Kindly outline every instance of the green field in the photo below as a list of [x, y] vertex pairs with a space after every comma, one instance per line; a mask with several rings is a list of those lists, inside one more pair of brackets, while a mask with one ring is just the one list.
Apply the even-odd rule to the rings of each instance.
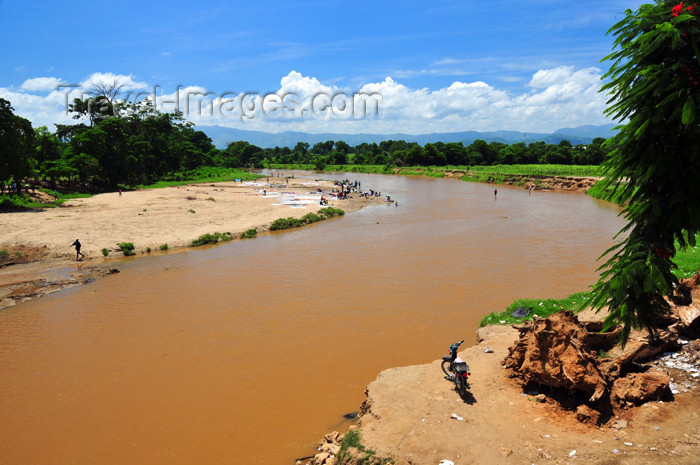
[[524, 164], [522, 165], [504, 165], [482, 166], [472, 166], [468, 169], [473, 172], [482, 173], [505, 174], [518, 175], [547, 176], [563, 176], [586, 177], [601, 177], [601, 167], [598, 165], [569, 165], [547, 164]]

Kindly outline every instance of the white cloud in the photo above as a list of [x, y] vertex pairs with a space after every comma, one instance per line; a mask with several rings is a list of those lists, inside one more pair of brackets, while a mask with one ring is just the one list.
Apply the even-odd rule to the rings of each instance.
[[[388, 76], [383, 81], [366, 83], [357, 90], [320, 82], [317, 78], [292, 71], [280, 79], [280, 87], [269, 92], [217, 95], [215, 89], [206, 89], [200, 86], [180, 87], [176, 89], [149, 88], [149, 83], [135, 81], [133, 77], [108, 73], [94, 73], [80, 84], [85, 88], [95, 82], [119, 79], [125, 84], [126, 96], [141, 92], [141, 98], [157, 89], [156, 105], [159, 110], [171, 112], [178, 107], [191, 122], [203, 125], [216, 125], [271, 132], [294, 130], [310, 132], [379, 133], [400, 132], [414, 134], [437, 132], [508, 130], [532, 132], [550, 132], [560, 128], [589, 124], [596, 125], [609, 122], [604, 115], [606, 95], [599, 93], [601, 70], [594, 68], [557, 67], [537, 71], [531, 78], [526, 92], [514, 94], [482, 81], [464, 82], [456, 81], [442, 89], [410, 88]], [[70, 115], [65, 114], [65, 102], [80, 96], [81, 88], [69, 89], [70, 93], [53, 91], [43, 98], [23, 92], [33, 88], [38, 89], [51, 78], [28, 79], [19, 90], [0, 88], [0, 97], [10, 100], [18, 114], [31, 120], [35, 126], [70, 122]], [[369, 103], [369, 110], [365, 115], [363, 105]]]
[[56, 90], [58, 85], [63, 83], [61, 79], [53, 77], [39, 77], [26, 80], [20, 87], [23, 90], [33, 92], [38, 92]]
[[92, 74], [82, 82], [79, 84], [84, 90], [89, 90], [94, 84], [118, 82], [123, 85], [123, 90], [127, 91], [144, 89], [148, 88], [148, 84], [144, 82], [140, 82], [134, 81], [132, 75], [120, 75], [112, 73], [102, 73], [98, 72]]

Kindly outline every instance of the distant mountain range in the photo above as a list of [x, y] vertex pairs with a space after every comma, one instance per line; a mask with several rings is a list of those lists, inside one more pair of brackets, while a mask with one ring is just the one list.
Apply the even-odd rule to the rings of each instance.
[[545, 133], [525, 133], [517, 131], [498, 131], [484, 132], [470, 131], [414, 135], [397, 133], [393, 134], [354, 134], [322, 133], [314, 134], [290, 131], [271, 133], [243, 130], [218, 126], [199, 126], [195, 128], [206, 133], [218, 148], [225, 148], [230, 142], [243, 140], [262, 148], [285, 147], [293, 148], [298, 142], [307, 142], [312, 146], [317, 143], [330, 140], [337, 141], [344, 141], [351, 146], [388, 140], [404, 140], [408, 142], [415, 142], [421, 145], [437, 142], [449, 143], [454, 142], [461, 142], [466, 146], [479, 139], [489, 142], [499, 142], [510, 144], [521, 142], [529, 143], [539, 141], [543, 141], [549, 144], [557, 144], [562, 140], [567, 140], [574, 145], [590, 143], [596, 137], [610, 138], [615, 133], [610, 130], [616, 125], [610, 124], [596, 126], [589, 125], [572, 128], [563, 128], [549, 134]]

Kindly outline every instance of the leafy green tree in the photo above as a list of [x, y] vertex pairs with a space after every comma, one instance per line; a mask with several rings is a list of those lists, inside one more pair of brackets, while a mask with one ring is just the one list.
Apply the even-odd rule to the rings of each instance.
[[297, 142], [293, 150], [293, 154], [297, 162], [306, 163], [310, 160], [310, 156], [308, 150], [310, 144], [303, 142]]
[[46, 126], [42, 126], [35, 129], [36, 148], [35, 157], [36, 160], [39, 165], [45, 161], [50, 160], [56, 160], [60, 158], [62, 151], [59, 145], [58, 138], [48, 130]]
[[79, 174], [72, 168], [65, 159], [59, 159], [57, 160], [48, 160], [43, 162], [40, 166], [40, 171], [44, 177], [50, 180], [52, 187], [56, 187], [57, 180], [63, 178], [70, 178]]
[[35, 135], [30, 122], [24, 118], [15, 115], [10, 102], [0, 97], [0, 183], [12, 179], [19, 181], [31, 173], [30, 158], [34, 155], [35, 145]]
[[605, 57], [613, 63], [604, 78], [610, 81], [601, 88], [610, 94], [607, 115], [619, 121], [628, 121], [608, 143], [613, 150], [604, 166], [607, 186], [614, 186], [627, 206], [622, 210], [628, 222], [621, 232], [628, 234], [619, 244], [610, 249], [599, 281], [593, 288], [592, 304], [596, 309], [608, 308], [607, 325], [622, 324], [621, 344], [625, 344], [632, 328], [646, 328], [652, 334], [659, 318], [668, 312], [670, 304], [663, 298], [670, 294], [677, 281], [671, 271], [675, 266], [670, 260], [676, 253], [675, 242], [682, 248], [695, 243], [695, 236], [700, 229], [700, 127], [695, 108], [700, 100], [700, 54], [697, 49], [700, 38], [700, 22], [695, 5], [657, 0], [654, 4], [641, 5], [636, 11], [626, 10], [624, 18], [608, 31], [616, 36], [613, 53]]
[[111, 117], [115, 115], [115, 111], [114, 104], [105, 96], [98, 96], [84, 99], [75, 98], [72, 104], [69, 105], [69, 112], [74, 113], [73, 119], [89, 118], [90, 126], [94, 126], [97, 121], [103, 120]]
[[[69, 177], [77, 175], [81, 183], [85, 183], [91, 178], [99, 173], [99, 163], [97, 159], [90, 155], [84, 153], [80, 153], [68, 159], [67, 165], [71, 170], [67, 170], [63, 171], [63, 174]], [[53, 168], [60, 171], [64, 168], [59, 165], [54, 165]]]

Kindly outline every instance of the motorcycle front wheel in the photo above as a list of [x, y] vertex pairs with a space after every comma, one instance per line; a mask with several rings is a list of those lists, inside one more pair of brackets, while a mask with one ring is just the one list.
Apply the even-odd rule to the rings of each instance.
[[442, 370], [447, 376], [451, 376], [453, 375], [453, 371], [451, 369], [451, 362], [447, 361], [448, 360], [443, 360], [441, 366]]

